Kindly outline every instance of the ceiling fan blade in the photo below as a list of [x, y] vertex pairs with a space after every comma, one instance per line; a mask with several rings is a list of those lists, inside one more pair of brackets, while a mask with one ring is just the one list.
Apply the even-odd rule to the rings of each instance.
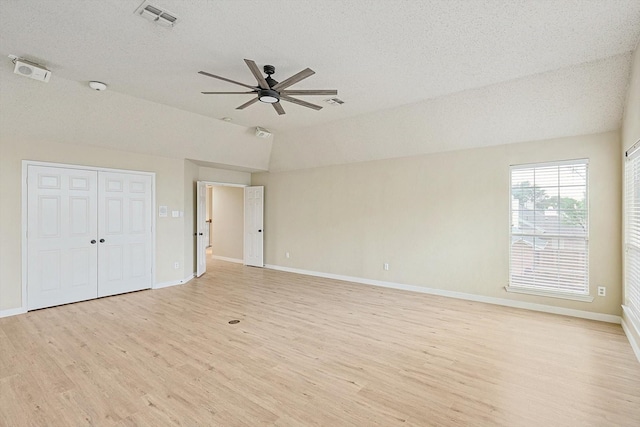
[[249, 106], [253, 104], [259, 100], [258, 97], [255, 98], [243, 104], [238, 107], [236, 107], [237, 110], [241, 110], [244, 109]]
[[197, 73], [207, 76], [221, 80], [239, 85], [246, 87], [250, 89], [255, 89], [255, 87], [239, 82], [232, 80], [219, 76], [208, 73], [203, 71], [200, 71]]
[[303, 106], [314, 109], [315, 110], [319, 110], [323, 108], [323, 107], [314, 104], [295, 98], [293, 98], [287, 95], [281, 93], [280, 95], [280, 99], [283, 100]]
[[271, 104], [279, 115], [284, 115], [285, 113], [285, 112], [280, 102], [276, 102]]
[[281, 92], [287, 95], [337, 95], [338, 90], [285, 90]]
[[304, 79], [309, 77], [316, 73], [312, 70], [307, 68], [279, 83], [272, 88], [276, 90], [281, 90], [286, 88]]
[[246, 59], [244, 59], [245, 62], [258, 82], [260, 88], [265, 89], [270, 89], [270, 88], [263, 75], [262, 74], [254, 61]]
[[257, 92], [253, 91], [249, 91], [245, 92], [200, 92], [203, 94], [254, 94]]

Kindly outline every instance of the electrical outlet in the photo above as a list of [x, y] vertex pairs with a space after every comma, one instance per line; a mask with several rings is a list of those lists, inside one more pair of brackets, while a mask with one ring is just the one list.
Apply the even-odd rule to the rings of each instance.
[[179, 269], [179, 262], [175, 262], [174, 265], [174, 269]]
[[388, 271], [389, 269], [389, 263], [384, 263], [383, 267], [385, 271]]
[[602, 286], [600, 286], [597, 288], [598, 292], [598, 296], [602, 296], [602, 297], [606, 296], [606, 287]]
[[285, 255], [287, 259], [290, 258], [290, 253], [288, 252], [286, 252]]

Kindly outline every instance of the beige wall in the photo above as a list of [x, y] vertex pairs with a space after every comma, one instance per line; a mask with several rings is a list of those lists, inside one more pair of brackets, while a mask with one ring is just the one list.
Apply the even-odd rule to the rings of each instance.
[[244, 189], [240, 187], [214, 186], [212, 189], [212, 220], [212, 252], [214, 256], [218, 256], [243, 260], [244, 194]]
[[[22, 184], [21, 180], [22, 160], [31, 160], [152, 172], [156, 172], [156, 205], [168, 205], [169, 210], [184, 210], [183, 188], [184, 168], [183, 161], [179, 160], [86, 146], [70, 145], [34, 140], [7, 141], [0, 138], [0, 310], [21, 307], [21, 225], [22, 221], [21, 198]], [[181, 280], [184, 276], [182, 269], [177, 270], [173, 268], [174, 261], [183, 265], [183, 237], [184, 223], [183, 218], [169, 218], [156, 218], [156, 283]]]
[[[635, 51], [633, 58], [630, 81], [625, 106], [622, 129], [622, 154], [633, 145], [636, 141], [640, 140], [640, 46], [638, 46]], [[640, 334], [637, 329], [630, 327], [629, 331], [636, 343], [640, 346]], [[623, 319], [627, 325], [631, 325], [631, 320], [623, 314]], [[640, 329], [640, 324], [635, 326]]]
[[[331, 166], [300, 171], [253, 174], [252, 185], [265, 185], [265, 263], [288, 267], [530, 302], [616, 315], [620, 314], [621, 287], [620, 196], [621, 181], [620, 136], [616, 131], [610, 133], [448, 152], [414, 157]], [[509, 218], [509, 165], [570, 159], [590, 158], [590, 289], [593, 296], [597, 285], [608, 287], [607, 297], [596, 297], [593, 303], [589, 303], [508, 293], [503, 289], [508, 280]], [[390, 263], [390, 271], [383, 271], [384, 262]]]
[[202, 181], [247, 185], [251, 185], [251, 173], [210, 167], [199, 167], [198, 172], [198, 179]]

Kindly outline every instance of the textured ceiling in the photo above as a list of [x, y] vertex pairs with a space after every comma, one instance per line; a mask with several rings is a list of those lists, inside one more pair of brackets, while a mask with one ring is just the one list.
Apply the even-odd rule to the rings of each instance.
[[[292, 132], [300, 128], [323, 124], [505, 82], [529, 76], [541, 86], [530, 86], [529, 91], [546, 91], [546, 81], [535, 75], [631, 52], [640, 36], [640, 0], [481, 1], [411, 1], [371, 0], [333, 1], [273, 0], [267, 1], [151, 0], [151, 4], [169, 10], [180, 19], [174, 29], [161, 28], [133, 14], [142, 0], [42, 0], [0, 1], [0, 55], [13, 54], [41, 62], [54, 72], [52, 79], [61, 78], [76, 81], [100, 80], [109, 84], [110, 90], [215, 118], [232, 117], [234, 123], [246, 126], [262, 125], [275, 132]], [[287, 115], [278, 117], [270, 106], [258, 103], [240, 112], [234, 108], [249, 99], [248, 95], [204, 96], [199, 91], [236, 90], [243, 88], [196, 74], [199, 69], [247, 83], [255, 83], [242, 58], [254, 59], [260, 67], [266, 63], [276, 65], [276, 80], [282, 80], [308, 66], [318, 73], [291, 88], [337, 89], [345, 105], [316, 111], [283, 102]], [[619, 104], [602, 106], [602, 99], [574, 99], [563, 103], [579, 102], [582, 110], [610, 108], [603, 116], [620, 115]], [[611, 67], [628, 67], [628, 55], [611, 61]], [[303, 98], [324, 105], [322, 96]]]
[[271, 153], [270, 172], [418, 155], [446, 151], [605, 132], [620, 129], [630, 67], [630, 54], [621, 54], [613, 57], [483, 87], [326, 124], [320, 129], [296, 129], [282, 132], [275, 141]]

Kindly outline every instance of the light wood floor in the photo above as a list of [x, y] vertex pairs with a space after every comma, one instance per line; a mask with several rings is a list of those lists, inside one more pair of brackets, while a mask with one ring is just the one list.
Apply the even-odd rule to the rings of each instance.
[[155, 426], [172, 425], [195, 426], [467, 426], [640, 426], [640, 367], [619, 325], [615, 325], [254, 268], [213, 260], [207, 275], [184, 286], [136, 293], [58, 307], [0, 319], [0, 426]]

